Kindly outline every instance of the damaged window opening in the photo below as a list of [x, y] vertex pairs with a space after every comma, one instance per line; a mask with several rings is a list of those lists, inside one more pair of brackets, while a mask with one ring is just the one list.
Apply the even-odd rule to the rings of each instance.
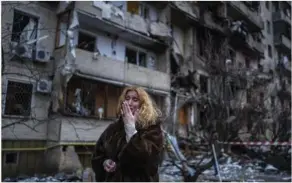
[[146, 53], [138, 51], [132, 50], [134, 49], [126, 48], [126, 53], [125, 55], [126, 59], [125, 57], [126, 62], [140, 66], [146, 67], [147, 66], [146, 59]]
[[5, 164], [17, 164], [18, 160], [18, 153], [16, 152], [6, 152], [5, 155]]
[[247, 89], [246, 94], [246, 99], [247, 103], [249, 103], [250, 105], [251, 101], [251, 93], [250, 89]]
[[139, 1], [127, 1], [127, 11], [133, 14], [134, 14], [138, 15], [139, 13]]
[[77, 47], [80, 49], [86, 50], [92, 52], [96, 51], [95, 50], [96, 38], [93, 36], [86, 34], [82, 32], [79, 32], [78, 39], [78, 43]]
[[248, 70], [250, 67], [250, 61], [247, 57], [245, 60], [245, 65]]
[[62, 13], [62, 14], [58, 16], [58, 20], [56, 36], [56, 45], [55, 45], [57, 48], [65, 45], [66, 43], [66, 32], [69, 26], [69, 22], [70, 12], [68, 11], [69, 12]]
[[108, 118], [116, 118], [116, 108], [118, 101], [119, 96], [121, 93], [122, 88], [117, 86], [92, 80], [85, 79], [75, 76], [68, 82], [67, 93], [66, 107], [65, 111], [70, 114], [74, 114], [87, 117], [96, 117], [101, 119]]
[[270, 45], [268, 45], [268, 54], [271, 59], [272, 57], [272, 49]]
[[208, 77], [201, 75], [200, 76], [200, 92], [203, 93], [207, 93], [208, 91]]
[[150, 18], [149, 13], [149, 9], [146, 5], [142, 4], [140, 4], [140, 16], [144, 18], [145, 19], [149, 19]]
[[21, 42], [29, 40], [36, 39], [37, 37], [37, 31], [38, 23], [38, 19], [32, 16], [25, 13], [19, 12], [21, 11], [14, 10], [13, 22], [12, 31], [11, 41], [16, 42]]
[[4, 114], [7, 115], [29, 116], [31, 112], [31, 106], [32, 92], [33, 86], [32, 84], [20, 83], [21, 82], [8, 81], [7, 89], [6, 93], [6, 97]]
[[273, 96], [271, 96], [271, 107], [274, 108], [275, 106], [275, 97]]
[[260, 104], [260, 105], [264, 105], [264, 93], [260, 93], [259, 96], [260, 97], [259, 99], [260, 101], [259, 100]]
[[200, 56], [204, 56], [205, 55], [204, 52], [205, 51], [204, 48], [204, 44], [205, 38], [204, 40], [205, 36], [204, 31], [200, 30], [198, 30], [197, 33], [197, 38], [198, 42], [199, 46], [198, 44], [199, 54]]
[[270, 26], [271, 28], [270, 23], [268, 20], [266, 23], [267, 31], [267, 33], [270, 34], [271, 33], [271, 29]]

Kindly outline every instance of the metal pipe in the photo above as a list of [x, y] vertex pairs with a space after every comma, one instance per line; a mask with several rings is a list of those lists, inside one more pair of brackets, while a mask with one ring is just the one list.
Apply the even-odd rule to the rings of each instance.
[[173, 119], [172, 134], [175, 135], [175, 130], [176, 128], [175, 129], [176, 123], [177, 119], [176, 121], [177, 115], [177, 103], [178, 97], [176, 93], [175, 96], [175, 101], [174, 106]]
[[217, 171], [220, 183], [221, 181], [222, 183], [222, 180], [221, 175], [219, 170], [219, 166], [216, 153], [214, 144], [212, 144], [212, 149], [215, 163], [216, 167], [215, 167]]

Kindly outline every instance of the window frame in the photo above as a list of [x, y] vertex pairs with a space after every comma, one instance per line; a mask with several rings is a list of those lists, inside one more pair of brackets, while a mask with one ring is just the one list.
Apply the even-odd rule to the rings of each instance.
[[71, 10], [67, 10], [57, 15], [57, 22], [56, 29], [55, 44], [55, 49], [61, 48], [65, 46], [66, 46], [67, 42], [67, 35], [65, 38], [65, 44], [60, 46], [59, 45], [60, 41], [59, 37], [60, 39], [60, 35], [61, 31], [58, 29], [60, 29], [60, 25], [61, 21], [60, 22], [61, 17], [67, 14], [68, 12], [68, 20], [67, 20], [68, 22], [66, 30], [67, 31], [69, 27], [70, 23], [70, 19], [72, 11]]
[[[33, 12], [29, 12], [29, 13], [18, 7], [15, 7], [13, 10], [12, 24], [13, 24], [11, 28], [11, 36], [10, 40], [12, 43], [13, 28], [14, 22], [14, 18], [15, 12], [19, 12], [17, 13], [27, 16], [31, 18], [35, 18], [37, 21], [36, 32], [36, 36], [35, 40], [36, 39], [40, 36], [40, 22], [42, 22], [42, 20], [41, 16]], [[32, 50], [32, 55], [35, 55], [36, 53], [37, 42], [36, 42], [32, 44], [33, 49]], [[19, 40], [18, 41], [19, 43]]]
[[267, 20], [266, 23], [267, 33], [270, 34], [271, 34], [271, 24], [269, 20]]
[[[97, 45], [97, 39], [98, 39], [96, 34], [92, 33], [92, 32], [81, 29], [82, 30], [78, 30], [77, 33], [77, 37], [78, 39], [76, 41], [76, 48], [79, 49], [90, 52], [95, 52], [98, 46]], [[93, 51], [86, 50], [78, 47], [79, 43], [79, 38], [80, 38], [79, 34], [81, 33], [94, 38], [94, 46]]]
[[[81, 84], [83, 82], [89, 82], [94, 85], [98, 87], [102, 86], [104, 89], [103, 93], [100, 94], [104, 97], [103, 106], [103, 116], [101, 120], [111, 120], [116, 119], [116, 115], [115, 117], [111, 116], [109, 118], [108, 110], [109, 102], [109, 96], [108, 89], [110, 84], [112, 86], [110, 87], [115, 87], [117, 90], [119, 87], [120, 93], [118, 97], [120, 96], [123, 89], [123, 86], [113, 84], [104, 82], [97, 80], [93, 80], [77, 76], [76, 77], [75, 79], [80, 80]], [[67, 110], [68, 106], [68, 86], [70, 85], [67, 85], [65, 92], [64, 90], [65, 102], [63, 108], [63, 113], [66, 115], [85, 118], [90, 118], [99, 119], [99, 118], [98, 114], [95, 114], [95, 113], [98, 109], [99, 106], [96, 105], [96, 101], [95, 102], [94, 109], [94, 115], [84, 116], [78, 114]], [[96, 95], [95, 94], [94, 100], [97, 100], [96, 99]], [[118, 106], [114, 106], [115, 111], [116, 109], [116, 107]]]
[[273, 57], [272, 48], [272, 46], [270, 45], [268, 45], [268, 55], [271, 59]]
[[[11, 151], [5, 151], [4, 154], [4, 165], [18, 165], [19, 163], [19, 152]], [[15, 163], [8, 163], [6, 162], [7, 158], [7, 154], [9, 154], [10, 153], [15, 153], [16, 155], [16, 159]]]
[[[5, 78], [3, 79], [4, 83], [4, 88], [3, 86], [2, 90], [3, 88], [2, 93], [3, 100], [1, 101], [2, 103], [2, 117], [23, 118], [27, 118], [31, 117], [32, 113], [32, 107], [35, 103], [35, 94], [36, 83], [35, 81], [31, 81], [23, 79], [16, 78], [10, 77], [9, 78]], [[32, 86], [32, 92], [30, 104], [30, 114], [26, 116], [20, 115], [13, 115], [5, 114], [6, 102], [7, 92], [8, 86], [8, 81], [15, 82], [26, 84], [31, 84]]]
[[[127, 59], [126, 61], [126, 50], [128, 49], [132, 50], [136, 52], [136, 64], [135, 64], [136, 66], [148, 68], [147, 66], [148, 66], [147, 60], [148, 62], [148, 56], [150, 55], [148, 55], [146, 50], [139, 48], [129, 45], [126, 45], [125, 48], [125, 57], [124, 61], [128, 63], [128, 64], [132, 64], [134, 65], [133, 63], [129, 63]], [[144, 53], [145, 55], [145, 60], [146, 58], [145, 62], [146, 64], [145, 66], [141, 65], [140, 64], [139, 55], [140, 53]], [[156, 59], [155, 57], [157, 56], [153, 57]]]
[[265, 4], [267, 10], [270, 10], [270, 1], [266, 1]]

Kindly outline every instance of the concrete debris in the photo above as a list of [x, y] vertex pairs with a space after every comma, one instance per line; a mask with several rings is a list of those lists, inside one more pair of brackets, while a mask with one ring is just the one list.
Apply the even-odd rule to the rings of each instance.
[[3, 182], [81, 182], [82, 180], [82, 178], [77, 176], [78, 175], [72, 174], [59, 173], [53, 176], [36, 175], [32, 177], [24, 176], [19, 176], [15, 178], [8, 177], [3, 180]]
[[66, 147], [63, 147], [65, 151], [64, 150], [61, 154], [60, 160], [61, 162], [59, 167], [59, 171], [61, 172], [65, 172], [70, 173], [75, 172], [79, 169], [82, 169], [82, 165], [76, 152], [74, 146], [70, 146]]
[[265, 169], [265, 172], [268, 173], [277, 173], [278, 169], [276, 168], [272, 165], [267, 165]]
[[[220, 173], [223, 181], [242, 181], [255, 182], [253, 181], [262, 182], [278, 181], [282, 182], [284, 180], [291, 180], [291, 176], [290, 173], [277, 171], [279, 170], [269, 164], [268, 166], [265, 162], [256, 159], [252, 160], [248, 160], [238, 157], [228, 156], [226, 157], [222, 157], [217, 161], [219, 161]], [[171, 161], [165, 159], [160, 170], [160, 181], [166, 181], [164, 182], [173, 181], [183, 181], [183, 178], [181, 172], [178, 167], [172, 165]], [[214, 165], [212, 167], [204, 171], [199, 177], [197, 181], [219, 181], [218, 177], [215, 173]], [[187, 160], [188, 163], [194, 165], [200, 161], [203, 155], [199, 155]], [[180, 165], [179, 161], [175, 161], [174, 164]], [[211, 159], [205, 158], [209, 160], [204, 162], [200, 165], [203, 165]], [[270, 174], [272, 170], [273, 174]]]

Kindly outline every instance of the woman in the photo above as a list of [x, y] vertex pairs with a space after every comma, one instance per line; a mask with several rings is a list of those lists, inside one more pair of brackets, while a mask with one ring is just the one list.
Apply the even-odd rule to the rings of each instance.
[[158, 170], [163, 144], [163, 135], [160, 126], [160, 112], [154, 104], [145, 90], [139, 87], [126, 87], [120, 97], [118, 105], [118, 113], [119, 119], [108, 127], [102, 134], [96, 144], [95, 151], [92, 160], [92, 166], [95, 173], [97, 182], [107, 181], [114, 182], [124, 181], [143, 182], [149, 181], [154, 182], [159, 182]]

